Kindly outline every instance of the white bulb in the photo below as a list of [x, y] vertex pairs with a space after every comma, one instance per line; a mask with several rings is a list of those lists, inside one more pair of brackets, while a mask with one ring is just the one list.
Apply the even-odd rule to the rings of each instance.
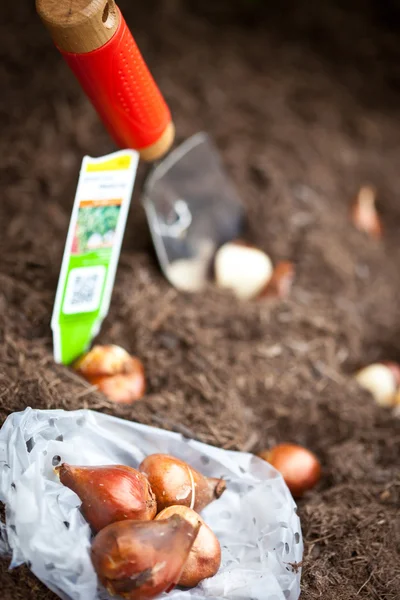
[[393, 406], [395, 400], [397, 389], [397, 385], [395, 377], [390, 368], [382, 364], [373, 364], [364, 368], [357, 373], [355, 378], [359, 385], [370, 392], [378, 404], [382, 406]]
[[238, 298], [245, 300], [255, 298], [262, 292], [272, 277], [273, 267], [271, 260], [264, 252], [254, 247], [244, 245], [235, 242], [231, 242], [222, 246], [218, 251], [215, 258], [215, 273], [217, 285], [222, 288], [228, 288], [232, 290]]

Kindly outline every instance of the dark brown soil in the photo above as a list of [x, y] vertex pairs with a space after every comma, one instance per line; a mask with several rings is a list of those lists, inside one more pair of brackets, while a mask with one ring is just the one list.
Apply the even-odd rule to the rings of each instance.
[[[64, 367], [54, 365], [49, 323], [80, 162], [84, 154], [99, 155], [115, 149], [35, 16], [32, 0], [4, 3], [0, 28], [0, 159], [1, 179], [0, 220], [0, 418], [26, 407], [72, 409], [84, 406], [151, 424], [190, 432], [201, 440], [228, 448], [257, 450], [283, 439], [306, 445], [320, 456], [325, 471], [319, 487], [299, 503], [306, 545], [303, 579], [303, 598], [331, 600], [400, 598], [400, 417], [374, 405], [373, 400], [353, 383], [351, 373], [358, 365], [382, 358], [400, 360], [400, 201], [399, 137], [400, 85], [399, 9], [391, 1], [307, 2], [280, 0], [275, 7], [265, 0], [248, 2], [151, 0], [139, 4], [126, 0], [119, 3], [173, 111], [180, 140], [201, 129], [212, 133], [249, 212], [250, 238], [276, 259], [294, 260], [298, 272], [292, 295], [288, 302], [241, 303], [211, 287], [206, 295], [188, 296], [173, 291], [160, 274], [137, 193], [131, 212], [110, 313], [99, 340], [120, 344], [144, 360], [148, 381], [148, 396], [130, 409], [113, 406]], [[377, 186], [385, 230], [383, 242], [375, 242], [354, 230], [347, 217], [350, 199], [361, 184], [369, 181]], [[0, 562], [0, 597], [9, 600], [50, 600], [53, 596], [24, 568], [8, 573], [6, 562]]]

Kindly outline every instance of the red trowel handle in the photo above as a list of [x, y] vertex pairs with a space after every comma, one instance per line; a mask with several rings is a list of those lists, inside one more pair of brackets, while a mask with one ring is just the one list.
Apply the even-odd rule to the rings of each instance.
[[139, 151], [144, 160], [156, 160], [168, 151], [174, 141], [174, 128], [169, 109], [147, 67], [121, 13], [113, 0], [36, 0], [38, 13], [49, 30], [55, 43], [82, 86], [114, 140], [121, 148], [133, 148]]

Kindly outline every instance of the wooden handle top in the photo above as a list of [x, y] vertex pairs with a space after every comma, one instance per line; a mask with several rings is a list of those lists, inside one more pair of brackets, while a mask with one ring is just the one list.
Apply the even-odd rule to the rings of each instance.
[[109, 41], [117, 29], [119, 22], [119, 12], [114, 0], [36, 0], [36, 8], [39, 15], [52, 36], [54, 42], [61, 51], [75, 53], [87, 53], [101, 47]]

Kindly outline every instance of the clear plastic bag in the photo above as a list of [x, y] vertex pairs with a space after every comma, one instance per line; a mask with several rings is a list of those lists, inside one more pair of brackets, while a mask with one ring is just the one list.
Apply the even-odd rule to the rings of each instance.
[[7, 547], [12, 556], [11, 568], [27, 562], [33, 573], [61, 598], [71, 600], [92, 600], [110, 598], [99, 586], [89, 555], [91, 532], [79, 510], [80, 498], [59, 482], [53, 467], [63, 461], [81, 465], [124, 464], [136, 467], [146, 455], [158, 452], [171, 454], [184, 460], [208, 476], [224, 477], [228, 485], [226, 492], [201, 513], [219, 539], [222, 549], [222, 563], [219, 573], [192, 590], [184, 591], [177, 588], [164, 597], [173, 600], [235, 599], [240, 600], [297, 600], [300, 593], [300, 569], [296, 566], [302, 561], [303, 545], [300, 524], [295, 504], [280, 474], [268, 464], [250, 454], [227, 451], [184, 438], [177, 434], [85, 410], [70, 412], [59, 410], [44, 411], [27, 408], [24, 412], [11, 414], [0, 431], [0, 499], [6, 506], [6, 525], [0, 528], [0, 552], [6, 553]]

